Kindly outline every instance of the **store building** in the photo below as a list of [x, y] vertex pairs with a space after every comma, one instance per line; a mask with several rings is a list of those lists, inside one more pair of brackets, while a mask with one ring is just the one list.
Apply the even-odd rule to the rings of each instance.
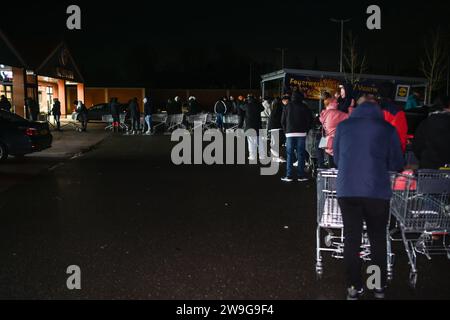
[[51, 50], [40, 56], [34, 48], [25, 49], [21, 51], [17, 50], [14, 44], [0, 31], [0, 86], [1, 94], [6, 96], [12, 104], [14, 112], [22, 116], [27, 116], [27, 111], [25, 107], [25, 98], [31, 98], [39, 103], [41, 113], [48, 113], [51, 109], [53, 98], [58, 98], [61, 103], [61, 110], [63, 115], [72, 113], [74, 106], [74, 101], [79, 100], [84, 101], [85, 95], [84, 80], [66, 44], [62, 42]]

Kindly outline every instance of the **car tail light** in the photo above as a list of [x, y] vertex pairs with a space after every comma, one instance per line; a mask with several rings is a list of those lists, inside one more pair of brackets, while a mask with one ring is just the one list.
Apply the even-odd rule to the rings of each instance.
[[29, 136], [37, 136], [38, 134], [38, 130], [34, 128], [27, 128], [25, 132], [26, 135]]

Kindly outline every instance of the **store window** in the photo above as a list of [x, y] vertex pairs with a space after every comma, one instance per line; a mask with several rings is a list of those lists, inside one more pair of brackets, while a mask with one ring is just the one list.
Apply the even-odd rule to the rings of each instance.
[[6, 85], [0, 85], [0, 95], [4, 95], [11, 103], [12, 101], [13, 96], [12, 93], [12, 86]]

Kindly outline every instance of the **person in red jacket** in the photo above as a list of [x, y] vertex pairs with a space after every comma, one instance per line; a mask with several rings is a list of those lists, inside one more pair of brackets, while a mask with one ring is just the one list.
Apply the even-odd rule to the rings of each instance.
[[407, 152], [406, 151], [408, 132], [408, 126], [406, 116], [404, 111], [398, 106], [394, 102], [391, 97], [393, 97], [393, 88], [392, 84], [388, 83], [381, 86], [379, 93], [379, 97], [378, 102], [383, 111], [385, 120], [395, 127], [399, 135], [401, 146], [403, 153]]
[[392, 89], [390, 88], [390, 84], [386, 84], [380, 88], [379, 94], [379, 98], [377, 99], [372, 95], [365, 95], [361, 97], [358, 101], [358, 105], [366, 102], [370, 102], [378, 104], [381, 108], [384, 116], [384, 119], [393, 126], [395, 127], [399, 136], [403, 153], [406, 152], [408, 136], [408, 126], [405, 112], [398, 106], [396, 105], [390, 97], [390, 93]]
[[326, 110], [323, 110], [320, 116], [320, 121], [323, 126], [324, 136], [327, 140], [327, 145], [325, 151], [328, 157], [328, 164], [329, 168], [336, 168], [333, 159], [333, 144], [336, 131], [338, 125], [343, 121], [348, 119], [349, 115], [339, 110], [338, 109], [338, 103], [336, 99], [330, 98], [326, 103]]

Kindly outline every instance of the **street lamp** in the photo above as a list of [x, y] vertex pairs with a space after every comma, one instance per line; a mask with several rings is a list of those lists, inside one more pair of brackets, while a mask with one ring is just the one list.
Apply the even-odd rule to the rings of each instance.
[[336, 19], [332, 18], [329, 20], [333, 22], [340, 23], [341, 25], [341, 43], [340, 62], [340, 73], [344, 72], [343, 71], [343, 55], [344, 37], [344, 23], [348, 22], [352, 19]]

